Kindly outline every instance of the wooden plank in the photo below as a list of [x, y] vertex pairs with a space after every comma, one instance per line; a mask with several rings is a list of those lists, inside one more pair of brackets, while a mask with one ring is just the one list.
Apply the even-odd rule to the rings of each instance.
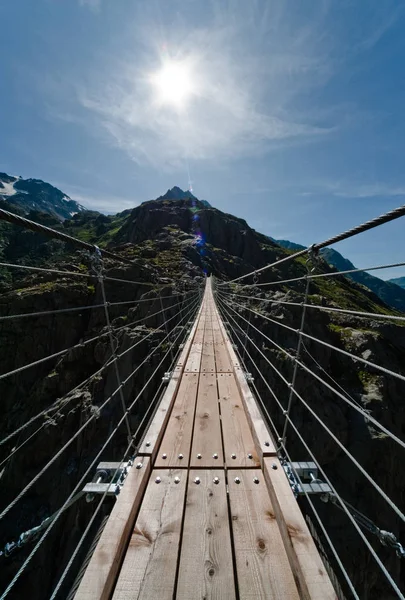
[[139, 507], [150, 473], [150, 457], [138, 457], [135, 464], [142, 463], [142, 468], [132, 467], [129, 472], [92, 557], [75, 596], [75, 600], [106, 600], [110, 598], [112, 593], [128, 540], [132, 532]]
[[[243, 403], [236, 382], [235, 377], [233, 373], [222, 373], [217, 375], [221, 416], [222, 431], [224, 444], [225, 457], [225, 461], [228, 468], [253, 467], [259, 467], [260, 463], [244, 409]], [[237, 458], [231, 458], [234, 454]]]
[[253, 395], [246, 380], [245, 376], [241, 368], [237, 367], [234, 370], [237, 383], [242, 399], [250, 427], [255, 443], [258, 454], [260, 458], [277, 455], [276, 447], [262, 416], [257, 404], [256, 400]]
[[[132, 600], [140, 598], [144, 600], [171, 600], [173, 596], [178, 556], [187, 477], [187, 470], [164, 470], [160, 471], [155, 469], [152, 474], [130, 541], [112, 600]], [[161, 483], [156, 483], [156, 477], [161, 477]], [[175, 477], [180, 479], [179, 483], [175, 483]]]
[[[236, 598], [234, 582], [229, 521], [224, 472], [223, 470], [195, 470], [190, 472], [188, 487], [177, 589], [176, 600], [199, 600], [203, 599], [232, 600]], [[197, 476], [202, 482], [198, 485], [193, 482]], [[218, 484], [212, 483], [216, 476], [219, 480]]]
[[202, 308], [201, 307], [180, 355], [175, 367], [171, 378], [159, 404], [159, 406], [146, 433], [138, 450], [138, 454], [150, 456], [154, 460], [168, 421], [172, 407], [178, 391], [183, 371], [190, 351], [197, 327]]
[[145, 455], [155, 457], [165, 430], [170, 414], [171, 409], [176, 397], [181, 381], [182, 371], [176, 373], [170, 380], [151, 423], [143, 439], [138, 451], [139, 455]]
[[213, 342], [204, 342], [202, 349], [201, 372], [204, 373], [215, 373], [216, 369], [215, 365], [214, 346]]
[[[202, 467], [206, 468], [223, 466], [223, 456], [219, 409], [216, 373], [201, 373], [199, 381], [196, 410], [194, 422], [192, 451], [190, 461], [190, 466], [194, 468]], [[216, 454], [217, 458], [213, 458]]]
[[233, 372], [233, 366], [231, 362], [227, 347], [223, 340], [221, 331], [213, 331], [214, 339], [214, 347], [216, 367], [216, 372]]
[[[248, 470], [232, 471], [228, 473], [228, 481], [237, 575], [240, 598], [258, 600], [299, 600], [299, 595], [276, 520], [262, 471], [258, 470]], [[254, 477], [259, 479], [258, 485], [253, 482]], [[240, 480], [239, 484], [235, 482], [236, 476]]]
[[291, 489], [282, 466], [277, 458], [264, 458], [264, 474], [273, 507], [290, 563], [292, 569], [296, 576], [296, 581], [302, 600], [337, 600], [337, 597], [301, 511]]
[[[237, 384], [241, 395], [251, 431], [255, 442], [257, 452], [261, 460], [267, 456], [276, 456], [277, 452], [271, 434], [270, 434], [253, 395], [246, 380], [245, 376], [238, 360], [235, 352], [230, 342], [227, 342], [227, 347], [233, 367], [233, 371], [236, 377]], [[225, 329], [220, 317], [218, 316], [222, 334], [226, 337]]]
[[[198, 373], [184, 373], [163, 439], [156, 458], [156, 466], [161, 467], [187, 467], [189, 463], [192, 434], [199, 375]], [[180, 454], [184, 458], [179, 458]], [[165, 460], [162, 456], [166, 455]]]

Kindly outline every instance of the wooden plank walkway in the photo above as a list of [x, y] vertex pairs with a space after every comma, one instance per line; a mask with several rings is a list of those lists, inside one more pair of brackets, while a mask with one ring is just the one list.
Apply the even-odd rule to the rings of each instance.
[[144, 467], [128, 475], [128, 491], [125, 484], [76, 594], [75, 600], [170, 600], [245, 600], [333, 600], [337, 598], [277, 456], [274, 444], [226, 332], [213, 297], [210, 278], [208, 279], [201, 308], [158, 409], [138, 452]]

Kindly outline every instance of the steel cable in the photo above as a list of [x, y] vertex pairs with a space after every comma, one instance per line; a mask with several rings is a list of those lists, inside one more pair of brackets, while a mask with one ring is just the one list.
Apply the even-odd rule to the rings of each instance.
[[[100, 457], [102, 453], [116, 434], [120, 426], [124, 420], [122, 416], [120, 420], [84, 474], [56, 515], [53, 521], [45, 531], [43, 535], [31, 552], [10, 583], [1, 597], [0, 600], [4, 599], [12, 589], [14, 585], [26, 568], [39, 548], [42, 544], [72, 498], [83, 484], [88, 475]], [[161, 363], [160, 363], [128, 409], [130, 411], [155, 375], [158, 369], [162, 364], [164, 359], [162, 359]], [[125, 457], [128, 453], [132, 444], [127, 446], [127, 448], [119, 465], [123, 463]], [[119, 472], [119, 466], [115, 472], [113, 477]], [[198, 304], [198, 300], [195, 305], [196, 307]], [[185, 314], [187, 318], [189, 313]]]
[[260, 273], [267, 270], [272, 267], [277, 266], [283, 263], [297, 258], [305, 254], [313, 252], [318, 252], [320, 249], [356, 235], [401, 217], [405, 215], [405, 205], [403, 205], [386, 213], [355, 227], [333, 237], [285, 257], [280, 260], [260, 268], [254, 270], [246, 274], [232, 280], [227, 283], [234, 283], [252, 275]]
[[[324, 341], [314, 337], [301, 331], [301, 335], [306, 338], [314, 341], [353, 359], [367, 365], [368, 366], [392, 376], [405, 382], [405, 376], [390, 370], [382, 366], [355, 355], [342, 349], [332, 345]], [[299, 334], [299, 330], [293, 328], [285, 324], [275, 320], [244, 305], [234, 302], [235, 305], [252, 312], [263, 319], [295, 333], [295, 334]]]
[[[0, 514], [0, 520], [5, 517], [8, 513], [15, 505], [57, 459], [73, 442], [80, 434], [92, 421], [96, 419], [101, 412], [118, 392], [121, 388], [123, 384], [121, 384], [98, 408], [97, 412], [94, 412], [88, 419], [65, 444], [40, 471], [10, 503], [4, 508]], [[144, 365], [156, 351], [166, 340], [168, 337], [167, 335], [147, 356], [136, 368], [126, 380], [126, 382]], [[197, 305], [197, 300], [191, 309], [182, 320], [183, 321], [193, 310]], [[125, 410], [124, 420], [127, 413]]]
[[[253, 325], [251, 325], [257, 332], [279, 350], [295, 362], [303, 369], [319, 381], [358, 412], [366, 419], [370, 421], [385, 433], [392, 439], [405, 449], [405, 442], [394, 434], [371, 415], [363, 409], [358, 406], [331, 386], [298, 359], [270, 338], [259, 329]], [[241, 315], [231, 306], [225, 302], [226, 306], [232, 310], [242, 319], [245, 321], [247, 320]]]
[[[331, 540], [321, 519], [304, 487], [302, 489], [321, 528], [329, 545], [338, 565], [356, 600], [360, 600], [347, 572]], [[284, 410], [280, 401], [270, 386], [248, 351], [245, 351], [255, 369], [260, 376], [281, 409]], [[269, 419], [278, 439], [280, 437], [276, 428], [268, 412], [264, 402], [254, 383], [252, 384], [263, 411]], [[283, 449], [288, 458], [293, 469], [296, 473], [291, 460], [284, 446]], [[231, 328], [241, 343], [241, 340], [232, 326]], [[223, 308], [224, 314], [229, 314], [229, 310], [225, 312]]]
[[[311, 408], [297, 391], [290, 384], [287, 380], [249, 336], [250, 342], [263, 357], [269, 365], [278, 375], [287, 386], [292, 389], [294, 394], [315, 418], [335, 442], [343, 451], [353, 463], [380, 494], [398, 516], [405, 522], [405, 516], [402, 512], [369, 474], [339, 440], [317, 415], [315, 411]], [[236, 322], [234, 318], [230, 315], [232, 319]], [[292, 422], [290, 418], [288, 422]]]

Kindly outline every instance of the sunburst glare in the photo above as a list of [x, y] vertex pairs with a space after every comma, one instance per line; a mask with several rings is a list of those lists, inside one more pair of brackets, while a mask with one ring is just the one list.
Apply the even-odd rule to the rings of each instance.
[[178, 108], [182, 108], [190, 98], [194, 91], [191, 73], [189, 65], [184, 62], [176, 61], [168, 61], [163, 64], [161, 70], [151, 76], [151, 81], [155, 88], [157, 93], [157, 100], [163, 104], [168, 104]]

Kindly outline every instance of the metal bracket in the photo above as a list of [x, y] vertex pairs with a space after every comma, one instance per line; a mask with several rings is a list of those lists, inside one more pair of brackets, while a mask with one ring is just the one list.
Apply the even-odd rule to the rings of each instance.
[[250, 372], [244, 372], [244, 374], [246, 381], [251, 383], [252, 382], [254, 381], [254, 378]]
[[172, 376], [173, 372], [169, 371], [170, 372], [165, 372], [163, 377], [162, 378], [163, 383], [168, 383], [170, 380]]

